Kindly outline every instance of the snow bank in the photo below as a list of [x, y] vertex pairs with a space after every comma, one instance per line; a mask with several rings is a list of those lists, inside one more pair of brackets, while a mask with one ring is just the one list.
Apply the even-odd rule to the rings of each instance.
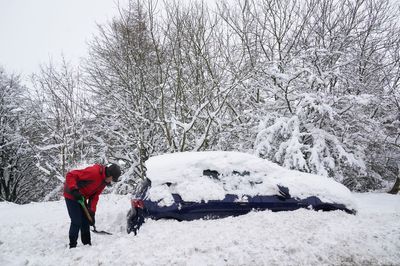
[[[152, 189], [149, 196], [152, 200], [157, 201], [161, 200], [160, 205], [169, 205], [173, 203], [171, 193], [179, 193], [185, 201], [217, 200], [224, 198], [225, 194], [234, 194], [240, 197], [244, 195], [272, 195], [279, 194], [277, 185], [281, 185], [289, 188], [289, 192], [293, 197], [304, 198], [311, 196], [318, 196], [322, 201], [345, 204], [350, 209], [357, 209], [353, 197], [347, 188], [332, 179], [321, 176], [286, 169], [274, 163], [246, 153], [217, 151], [209, 151], [207, 152], [188, 152], [168, 154], [152, 157], [146, 162], [147, 174], [152, 183]], [[220, 182], [203, 175], [203, 170], [218, 170]], [[233, 174], [234, 172], [241, 173], [250, 173], [250, 175]], [[166, 186], [167, 181], [173, 185]]]
[[341, 211], [319, 212], [302, 209], [297, 211], [273, 213], [269, 211], [253, 212], [246, 215], [216, 220], [181, 222], [166, 220], [155, 221], [149, 220], [143, 225], [137, 236], [125, 234], [125, 216], [130, 206], [129, 196], [101, 195], [96, 216], [98, 229], [110, 231], [113, 235], [107, 236], [91, 234], [93, 245], [89, 247], [80, 245], [75, 249], [68, 249], [68, 235], [69, 219], [64, 201], [37, 203], [18, 205], [0, 202], [0, 265], [9, 266], [20, 265], [37, 266], [56, 265], [237, 265], [399, 265], [400, 257], [400, 195], [369, 194], [354, 194], [359, 210], [358, 215], [349, 215]]

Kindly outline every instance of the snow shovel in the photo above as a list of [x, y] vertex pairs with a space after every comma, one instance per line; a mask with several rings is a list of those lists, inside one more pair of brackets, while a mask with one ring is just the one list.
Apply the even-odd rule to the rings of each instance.
[[[78, 202], [79, 202], [84, 212], [86, 217], [88, 220], [90, 224], [93, 224], [93, 220], [85, 204], [85, 203], [83, 196]], [[107, 235], [111, 235], [113, 234], [102, 230], [101, 231], [97, 231], [95, 225], [92, 225], [93, 227], [92, 233], [93, 232], [99, 234]]]

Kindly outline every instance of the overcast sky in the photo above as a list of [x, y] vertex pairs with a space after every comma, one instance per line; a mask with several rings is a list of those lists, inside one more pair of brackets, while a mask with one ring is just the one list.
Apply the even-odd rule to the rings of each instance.
[[[117, 0], [0, 0], [0, 65], [4, 67], [7, 72], [28, 75], [38, 70], [40, 63], [47, 63], [50, 59], [59, 60], [63, 52], [66, 58], [74, 63], [78, 62], [78, 58], [85, 55], [87, 47], [86, 43], [96, 31], [96, 23], [104, 23], [112, 18], [117, 12]], [[126, 0], [119, 0], [120, 3], [126, 3]]]

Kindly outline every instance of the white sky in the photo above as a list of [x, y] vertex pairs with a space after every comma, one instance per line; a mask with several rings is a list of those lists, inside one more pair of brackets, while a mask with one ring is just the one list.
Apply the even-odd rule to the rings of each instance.
[[[96, 23], [103, 24], [117, 14], [117, 0], [0, 0], [0, 65], [4, 67], [7, 73], [14, 73], [18, 74], [29, 75], [39, 69], [39, 64], [49, 62], [50, 59], [57, 60], [61, 59], [61, 54], [64, 54], [66, 59], [74, 63], [78, 62], [78, 59], [86, 54], [87, 48], [86, 42], [97, 32]], [[128, 0], [118, 0], [122, 4]]]
[[[122, 8], [127, 5], [128, 0], [0, 0], [0, 66], [4, 68], [7, 73], [22, 74], [26, 82], [31, 74], [38, 71], [40, 64], [45, 64], [51, 61], [55, 63], [59, 62], [62, 55], [70, 62], [75, 65], [79, 64], [79, 59], [87, 54], [87, 43], [97, 31], [97, 24], [104, 24], [118, 14], [118, 2]], [[210, 4], [216, 0], [206, 0]]]

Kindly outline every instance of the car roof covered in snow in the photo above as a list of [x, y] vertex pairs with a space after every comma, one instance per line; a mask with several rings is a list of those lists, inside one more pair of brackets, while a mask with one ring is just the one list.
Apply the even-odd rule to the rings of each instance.
[[151, 157], [146, 162], [147, 176], [152, 182], [152, 188], [149, 192], [150, 199], [157, 201], [162, 205], [170, 205], [173, 201], [171, 194], [176, 192], [186, 201], [216, 200], [224, 198], [226, 194], [234, 194], [239, 196], [272, 195], [279, 195], [279, 186], [288, 187], [291, 197], [304, 198], [315, 196], [326, 202], [345, 204], [349, 208], [355, 208], [352, 195], [346, 187], [330, 178], [287, 169], [269, 161], [247, 153], [219, 151], [207, 151], [205, 152], [186, 152], [167, 154]]

